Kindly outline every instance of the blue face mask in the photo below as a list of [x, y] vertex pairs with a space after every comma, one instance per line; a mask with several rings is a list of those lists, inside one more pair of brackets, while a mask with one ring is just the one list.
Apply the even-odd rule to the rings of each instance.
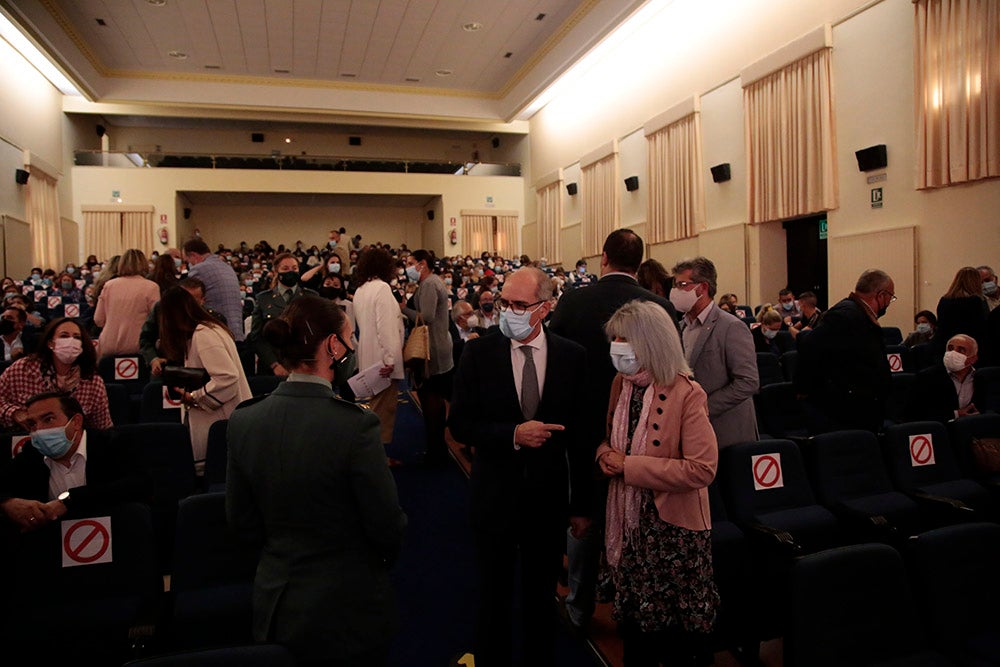
[[46, 278], [42, 280], [42, 284], [47, 287], [51, 287], [53, 283], [51, 279], [50, 278]]
[[182, 261], [180, 258], [175, 257], [174, 260], [175, 267], [179, 269], [181, 267]]
[[916, 323], [916, 331], [919, 333], [930, 333], [931, 329], [930, 324], [926, 322]]
[[31, 433], [31, 442], [37, 451], [51, 459], [58, 459], [65, 455], [73, 445], [72, 441], [65, 435], [65, 426], [45, 429], [39, 429]]
[[328, 246], [332, 249], [336, 247], [337, 245], [337, 241], [335, 240], [331, 240], [328, 242]]
[[781, 305], [782, 308], [787, 311], [791, 311], [794, 307], [794, 302], [782, 302]]
[[641, 367], [630, 344], [625, 342], [611, 342], [609, 352], [610, 352], [612, 364], [616, 370], [625, 375], [634, 375], [639, 372]]
[[67, 273], [71, 274], [71, 275], [75, 273], [75, 268], [73, 267], [68, 267], [66, 270]]
[[419, 281], [420, 275], [419, 271], [415, 265], [407, 266], [405, 271], [406, 275], [411, 281], [415, 282]]
[[531, 311], [526, 311], [519, 315], [515, 314], [512, 310], [509, 309], [500, 313], [500, 330], [503, 335], [514, 340], [522, 340], [527, 338], [533, 332], [534, 328], [530, 322], [531, 316]]

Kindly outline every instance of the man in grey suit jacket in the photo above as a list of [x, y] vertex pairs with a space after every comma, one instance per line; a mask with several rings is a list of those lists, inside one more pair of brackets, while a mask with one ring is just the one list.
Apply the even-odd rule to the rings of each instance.
[[752, 334], [742, 321], [718, 308], [714, 303], [717, 280], [715, 265], [705, 256], [679, 262], [673, 269], [674, 279], [670, 300], [678, 311], [684, 313], [681, 324], [685, 354], [697, 381], [708, 394], [709, 417], [721, 448], [735, 443], [757, 439], [757, 427], [753, 396], [760, 386]]

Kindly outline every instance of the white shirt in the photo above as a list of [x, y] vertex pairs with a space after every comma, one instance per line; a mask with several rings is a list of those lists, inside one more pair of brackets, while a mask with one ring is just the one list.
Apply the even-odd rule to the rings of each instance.
[[698, 315], [693, 321], [685, 315], [683, 319], [682, 340], [686, 359], [689, 364], [691, 363], [691, 354], [704, 327], [705, 322], [712, 309], [716, 307], [714, 302], [710, 302]]
[[70, 466], [66, 467], [62, 463], [54, 461], [47, 456], [42, 459], [50, 470], [49, 487], [49, 500], [55, 499], [63, 492], [79, 486], [86, 486], [86, 474], [87, 438], [86, 431], [84, 431], [77, 449], [70, 459]]
[[23, 344], [20, 333], [11, 342], [7, 342], [6, 338], [0, 337], [0, 340], [3, 340], [4, 348], [4, 360], [9, 361], [12, 359], [12, 354], [18, 350], [23, 350]]

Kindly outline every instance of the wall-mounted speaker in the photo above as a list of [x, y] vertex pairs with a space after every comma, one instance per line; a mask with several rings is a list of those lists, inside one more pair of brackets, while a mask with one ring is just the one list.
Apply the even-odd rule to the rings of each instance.
[[723, 163], [710, 168], [712, 175], [713, 181], [717, 183], [731, 180], [731, 172], [730, 163]]
[[639, 187], [639, 180], [637, 176], [630, 176], [624, 180], [625, 186], [627, 191], [636, 191]]
[[868, 147], [855, 152], [858, 164], [859, 170], [863, 172], [885, 168], [887, 165], [887, 156], [886, 145], [881, 144]]
[[192, 209], [186, 206], [183, 210], [183, 216], [185, 220], [189, 219], [192, 213]]
[[21, 169], [16, 169], [15, 174], [15, 180], [17, 184], [23, 185], [27, 183], [30, 175], [28, 171]]
[[500, 139], [497, 137], [493, 137], [492, 140], [492, 146], [494, 149], [499, 148], [500, 144]]
[[571, 182], [566, 184], [566, 188], [567, 192], [570, 196], [574, 196], [578, 193], [578, 188], [577, 183]]
[[349, 146], [360, 146], [362, 143], [361, 136], [349, 136]]
[[106, 128], [102, 125], [98, 124], [96, 127], [96, 133], [98, 137], [103, 137], [106, 133]]
[[433, 210], [428, 210], [426, 211], [427, 219], [430, 221], [434, 220], [434, 210], [432, 209]]
[[264, 143], [264, 133], [251, 133], [251, 141], [255, 143]]

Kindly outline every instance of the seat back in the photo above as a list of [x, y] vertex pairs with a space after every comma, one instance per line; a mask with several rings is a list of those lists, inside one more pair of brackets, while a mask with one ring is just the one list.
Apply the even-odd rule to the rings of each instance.
[[881, 326], [884, 344], [888, 346], [901, 344], [903, 340], [903, 336], [901, 331], [898, 327], [890, 326]]
[[801, 403], [797, 400], [794, 383], [782, 381], [761, 387], [758, 393], [753, 397], [760, 430], [775, 438], [782, 438], [796, 436], [805, 437], [808, 433], [808, 420]]
[[784, 376], [777, 356], [769, 352], [757, 352], [757, 366], [761, 387], [785, 381]]
[[937, 351], [932, 343], [927, 342], [916, 345], [910, 348], [910, 354], [914, 369], [914, 373], [934, 365], [941, 360], [937, 357]]
[[886, 344], [885, 348], [891, 370], [893, 374], [908, 372], [914, 372], [914, 367], [911, 354], [910, 349], [900, 344], [894, 344], [890, 345]]
[[877, 438], [872, 432], [861, 430], [845, 430], [816, 435], [802, 447], [804, 457], [817, 498], [821, 504], [829, 506], [859, 497], [891, 492], [893, 488], [883, 463]]
[[141, 394], [143, 389], [150, 377], [150, 368], [141, 355], [137, 354], [131, 355], [106, 356], [100, 358], [98, 364], [98, 373], [106, 383], [119, 383], [125, 386], [131, 394]]
[[977, 368], [974, 379], [976, 406], [980, 412], [1000, 412], [1000, 366]]
[[730, 518], [736, 523], [744, 526], [755, 523], [755, 515], [786, 509], [791, 509], [815, 504], [815, 498], [808, 481], [798, 447], [790, 440], [774, 439], [735, 444], [721, 450], [718, 477]]
[[194, 494], [181, 500], [178, 507], [171, 587], [171, 591], [178, 593], [190, 590], [203, 589], [237, 583], [253, 583], [261, 549], [240, 542], [227, 525], [224, 492]]
[[885, 411], [886, 420], [893, 423], [900, 423], [906, 421], [906, 412], [917, 375], [910, 372], [899, 372], [891, 374], [890, 381], [890, 389], [886, 404]]
[[789, 667], [840, 667], [853, 664], [915, 664], [904, 659], [925, 649], [927, 644], [912, 603], [913, 599], [901, 555], [889, 545], [870, 543], [835, 548], [802, 557], [791, 568], [791, 602], [788, 616], [790, 621], [784, 644], [784, 666]]
[[963, 417], [948, 423], [948, 429], [953, 449], [963, 470], [969, 475], [975, 477], [982, 476], [975, 464], [972, 452], [972, 441], [977, 438], [1000, 438], [1000, 414], [991, 413]]
[[959, 648], [971, 638], [989, 632], [998, 633], [1000, 626], [1000, 607], [996, 604], [1000, 596], [1000, 570], [996, 567], [1000, 559], [1000, 525], [993, 523], [968, 523], [944, 527], [922, 533], [908, 543], [908, 560], [912, 571], [913, 589], [921, 616], [928, 620], [932, 644], [949, 651]]
[[937, 422], [925, 421], [892, 425], [886, 429], [883, 439], [883, 452], [890, 475], [896, 487], [902, 490], [910, 490], [927, 485], [961, 478], [963, 475], [953, 451], [945, 426]]
[[794, 376], [798, 358], [798, 350], [790, 350], [783, 353], [779, 359], [785, 381], [790, 382], [794, 382]]
[[126, 386], [120, 383], [115, 382], [105, 383], [106, 392], [108, 397], [109, 409], [112, 421], [116, 425], [121, 425], [133, 422], [133, 404], [131, 398], [131, 394]]
[[164, 387], [159, 380], [147, 383], [142, 392], [139, 414], [139, 423], [154, 423], [158, 422], [169, 423], [181, 423], [181, 409], [178, 405], [174, 407], [164, 407]]
[[228, 419], [213, 422], [209, 429], [207, 445], [205, 469], [205, 482], [209, 490], [216, 490], [224, 487], [226, 480], [227, 468], [228, 446], [227, 435]]

